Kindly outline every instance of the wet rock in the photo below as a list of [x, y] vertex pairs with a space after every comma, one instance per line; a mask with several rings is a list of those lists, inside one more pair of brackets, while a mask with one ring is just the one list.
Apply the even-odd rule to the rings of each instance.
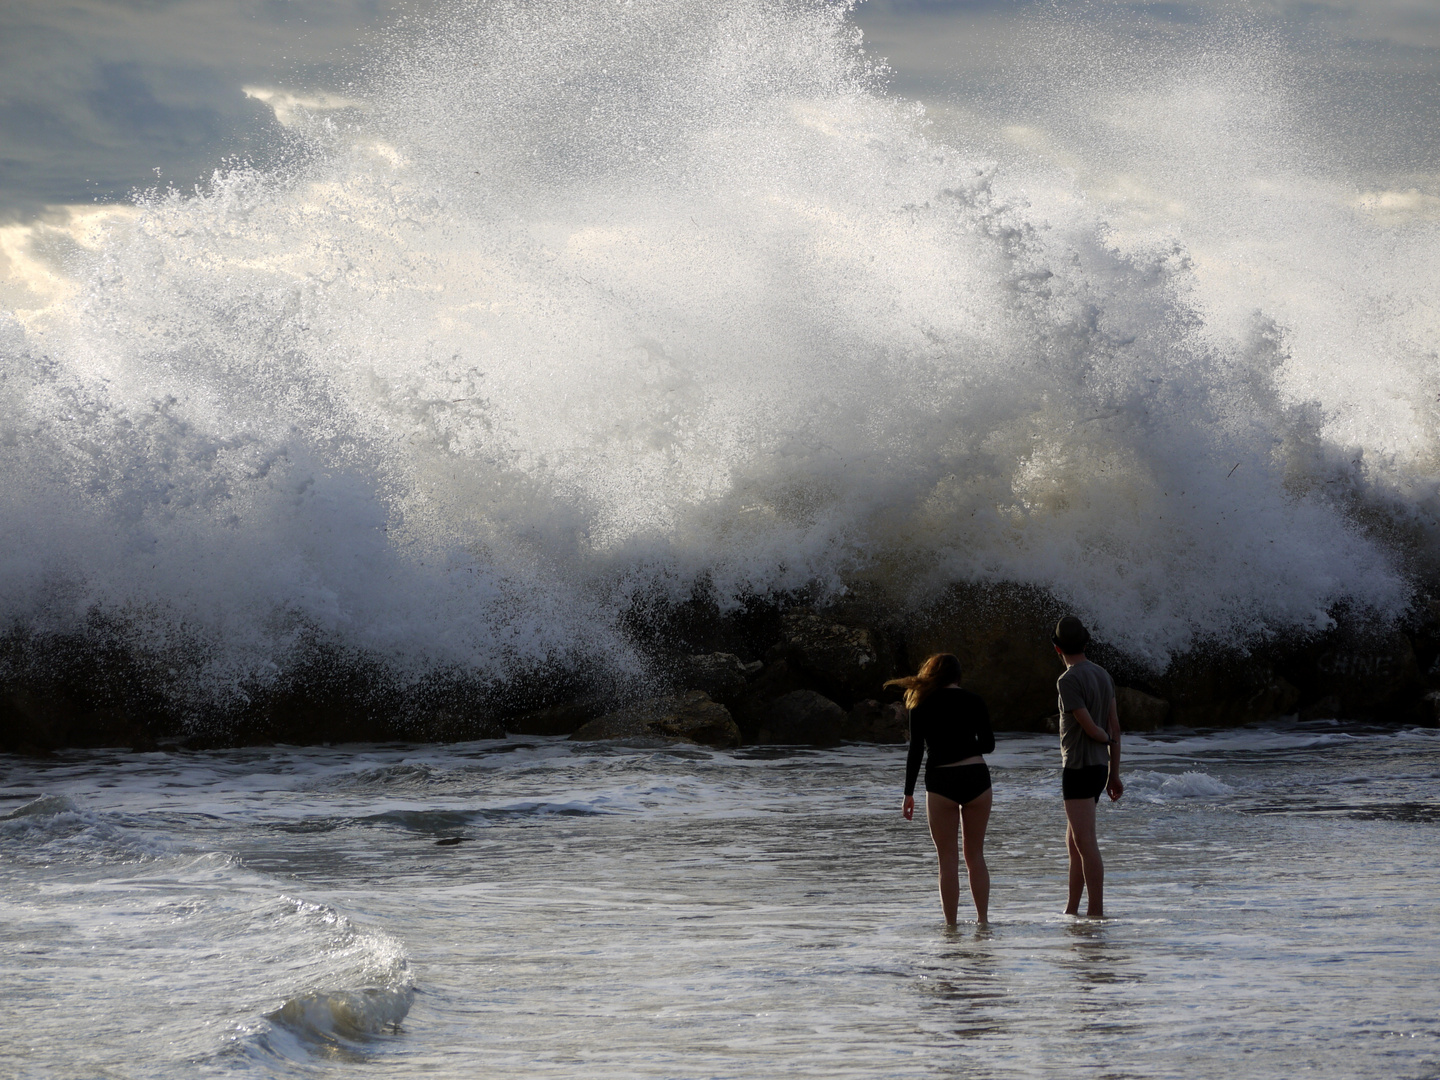
[[741, 745], [740, 731], [728, 709], [723, 705], [710, 699], [701, 692], [697, 691], [684, 696], [680, 707], [666, 713], [654, 726], [658, 733], [713, 747], [726, 748]]
[[586, 700], [561, 704], [547, 708], [530, 711], [508, 719], [505, 723], [506, 731], [517, 734], [539, 736], [569, 735], [604, 712], [603, 706], [597, 701]]
[[113, 707], [92, 707], [54, 691], [16, 689], [0, 700], [0, 749], [29, 753], [45, 753], [69, 746], [129, 748], [138, 752], [147, 752], [156, 748], [154, 735], [144, 721], [133, 716], [125, 709]]
[[906, 743], [909, 738], [907, 713], [900, 702], [883, 703], [870, 698], [855, 703], [846, 718], [842, 730], [842, 735], [845, 740], [880, 743]]
[[1116, 703], [1122, 731], [1149, 731], [1158, 730], [1166, 724], [1170, 713], [1170, 702], [1131, 687], [1116, 687]]
[[[603, 715], [584, 724], [568, 737], [575, 741], [599, 741], [621, 739], [651, 739], [659, 737], [650, 727], [652, 717], [644, 711], [618, 710]], [[643, 710], [647, 703], [641, 702], [636, 710]]]
[[1055, 621], [1066, 612], [1042, 592], [1014, 587], [956, 586], [906, 624], [907, 670], [914, 671], [930, 654], [946, 652], [956, 655], [962, 663], [963, 685], [986, 700], [993, 727], [999, 731], [1046, 731], [1046, 718], [1056, 713], [1056, 681], [1064, 669], [1049, 640]]
[[1337, 719], [1342, 715], [1342, 706], [1339, 698], [1334, 695], [1328, 695], [1300, 709], [1299, 714], [1300, 718], [1307, 721], [1312, 720]]
[[766, 726], [771, 703], [783, 695], [806, 688], [801, 676], [792, 668], [787, 660], [781, 659], [765, 665], [762, 671], [746, 688], [732, 704], [733, 713], [746, 742], [759, 741], [760, 729]]
[[801, 678], [837, 700], [850, 701], [879, 694], [883, 683], [893, 672], [892, 664], [886, 663], [873, 631], [865, 627], [842, 624], [811, 611], [788, 612], [782, 619], [782, 637], [770, 654], [771, 659], [785, 659]]
[[417, 737], [424, 741], [455, 742], [502, 738], [507, 734], [504, 722], [492, 717], [469, 712], [441, 709], [419, 719], [414, 728], [411, 737]]
[[1430, 691], [1424, 695], [1423, 699], [1426, 710], [1425, 719], [1429, 726], [1440, 726], [1440, 691]]
[[584, 724], [570, 736], [573, 740], [586, 741], [617, 739], [655, 738], [682, 741], [717, 747], [730, 747], [740, 745], [740, 731], [727, 709], [702, 691], [696, 690], [679, 695], [668, 695], [646, 699], [629, 708], [609, 712]]
[[1411, 713], [1423, 696], [1425, 686], [1411, 640], [1399, 630], [1388, 633], [1363, 636], [1336, 635], [1316, 649], [1311, 667], [1295, 677], [1305, 685], [1306, 697], [1332, 697], [1338, 701], [1340, 716], [1384, 719]]
[[713, 699], [723, 703], [735, 700], [746, 688], [752, 674], [758, 674], [762, 668], [761, 664], [746, 665], [733, 653], [716, 652], [705, 654], [693, 655], [684, 659], [682, 676], [686, 686], [703, 691]]
[[781, 696], [770, 702], [764, 716], [758, 741], [775, 744], [805, 744], [817, 746], [835, 746], [841, 743], [846, 714], [835, 702], [812, 690], [801, 689]]
[[1263, 658], [1224, 655], [1211, 657], [1194, 656], [1183, 658], [1156, 680], [1171, 702], [1170, 723], [1191, 727], [1236, 726], [1264, 722], [1295, 713], [1302, 694], [1296, 686], [1277, 672], [1271, 662]]

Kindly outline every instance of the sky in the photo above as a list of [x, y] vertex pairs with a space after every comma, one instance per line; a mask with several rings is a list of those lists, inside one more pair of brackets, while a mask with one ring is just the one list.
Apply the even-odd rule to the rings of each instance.
[[[260, 162], [283, 143], [273, 107], [286, 97], [343, 96], [381, 42], [448, 5], [438, 0], [6, 0], [0, 7], [0, 223], [33, 220], [51, 207], [126, 200], [132, 191], [159, 183], [188, 187], [232, 155]], [[1242, 40], [1300, 71], [1305, 91], [1296, 98], [1294, 123], [1312, 128], [1316, 143], [1332, 148], [1327, 170], [1354, 173], [1356, 186], [1431, 191], [1440, 164], [1440, 0], [1203, 0], [1193, 3], [1110, 0], [868, 0], [852, 14], [871, 52], [889, 59], [893, 92], [923, 102], [943, 135], [948, 119], [965, 118], [971, 139], [979, 116], [998, 132], [1036, 104], [1031, 90], [1054, 74], [1054, 51], [1035, 48], [1037, 37], [1072, 34], [1085, 39], [1086, 51], [1153, 58]]]

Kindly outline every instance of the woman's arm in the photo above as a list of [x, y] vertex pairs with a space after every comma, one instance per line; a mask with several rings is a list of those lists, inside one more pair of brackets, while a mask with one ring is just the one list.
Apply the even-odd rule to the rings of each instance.
[[904, 795], [905, 799], [902, 808], [902, 812], [907, 820], [912, 819], [914, 803], [913, 795], [918, 777], [925, 746], [923, 725], [917, 718], [913, 710], [909, 712], [910, 742], [907, 758]]
[[975, 736], [978, 749], [982, 755], [993, 753], [995, 748], [995, 739], [989, 716], [988, 709], [983, 699], [978, 699], [979, 707], [977, 711]]

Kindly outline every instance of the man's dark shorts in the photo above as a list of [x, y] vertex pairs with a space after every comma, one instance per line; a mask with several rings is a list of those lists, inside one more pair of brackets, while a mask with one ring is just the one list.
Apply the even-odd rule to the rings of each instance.
[[1097, 804], [1107, 785], [1109, 770], [1109, 765], [1098, 765], [1075, 769], [1062, 769], [1062, 791], [1064, 800], [1093, 798]]

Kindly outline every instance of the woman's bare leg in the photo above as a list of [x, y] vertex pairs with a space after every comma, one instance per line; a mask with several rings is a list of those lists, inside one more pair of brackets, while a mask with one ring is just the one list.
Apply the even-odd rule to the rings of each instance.
[[1070, 799], [1064, 801], [1067, 823], [1067, 845], [1070, 857], [1070, 900], [1066, 914], [1078, 914], [1079, 892], [1075, 887], [1077, 861], [1080, 868], [1083, 886], [1088, 895], [1087, 916], [1096, 918], [1103, 917], [1103, 865], [1096, 835], [1096, 805], [1092, 799]]
[[988, 789], [982, 794], [961, 807], [963, 856], [967, 868], [970, 890], [977, 913], [978, 923], [988, 923], [988, 904], [990, 889], [990, 878], [984, 856], [984, 839], [993, 800], [993, 789]]
[[928, 791], [926, 797], [927, 820], [939, 861], [939, 889], [943, 913], [947, 925], [955, 925], [957, 921], [959, 882], [959, 861], [958, 840], [960, 824], [960, 805], [952, 800]]

